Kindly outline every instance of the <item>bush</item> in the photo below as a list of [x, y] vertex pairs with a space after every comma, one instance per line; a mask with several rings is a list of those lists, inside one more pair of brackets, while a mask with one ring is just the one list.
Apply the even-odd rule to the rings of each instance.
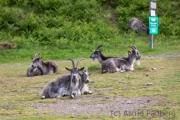
[[[88, 0], [86, 1], [78, 0], [16, 0], [0, 0], [0, 30], [2, 33], [6, 33], [6, 35], [2, 34], [1, 38], [4, 42], [8, 35], [9, 41], [12, 41], [13, 38], [23, 38], [17, 40], [18, 44], [17, 48], [21, 48], [20, 43], [24, 45], [30, 44], [34, 44], [51, 47], [56, 47], [62, 49], [71, 48], [75, 48], [80, 49], [87, 48], [87, 44], [95, 44], [108, 43], [118, 39], [117, 38], [121, 35], [124, 35], [130, 18], [135, 16], [148, 26], [149, 6], [149, 1], [139, 0], [128, 1], [126, 0]], [[178, 15], [180, 11], [179, 7], [180, 3], [179, 1], [173, 1], [164, 0], [163, 2], [157, 1], [157, 14], [159, 18], [159, 34], [170, 37], [179, 36], [180, 32], [180, 23], [177, 13]]]

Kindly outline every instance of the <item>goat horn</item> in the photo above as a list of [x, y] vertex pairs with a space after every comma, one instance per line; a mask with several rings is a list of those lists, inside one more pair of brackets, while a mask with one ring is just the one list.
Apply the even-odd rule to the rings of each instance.
[[135, 49], [137, 48], [135, 46], [131, 46]]
[[100, 45], [95, 49], [97, 50], [104, 45]]
[[79, 63], [80, 63], [81, 60], [84, 60], [84, 58], [80, 58], [77, 63], [76, 66], [77, 69]]
[[38, 57], [40, 54], [40, 52], [39, 52], [35, 54], [34, 58], [38, 58]]
[[129, 46], [130, 48], [135, 49], [137, 49], [133, 46]]
[[75, 67], [75, 65], [73, 59], [69, 58], [68, 61], [69, 59], [72, 63], [74, 69]]

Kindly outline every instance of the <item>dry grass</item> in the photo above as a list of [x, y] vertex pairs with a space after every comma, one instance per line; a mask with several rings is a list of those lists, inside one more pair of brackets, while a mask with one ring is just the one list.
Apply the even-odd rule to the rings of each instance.
[[[171, 58], [147, 59], [141, 59], [141, 66], [135, 66], [135, 71], [131, 72], [107, 74], [100, 74], [100, 66], [98, 62], [92, 63], [90, 59], [86, 58], [87, 59], [81, 62], [80, 67], [84, 66], [89, 68], [89, 72], [93, 74], [89, 77], [96, 82], [89, 84], [90, 90], [93, 91], [93, 94], [88, 96], [92, 96], [100, 99], [98, 103], [102, 103], [101, 102], [101, 97], [117, 97], [121, 96], [125, 98], [128, 98], [136, 96], [152, 96], [160, 101], [160, 104], [157, 106], [151, 106], [144, 108], [149, 110], [154, 109], [158, 110], [175, 111], [175, 116], [161, 116], [156, 119], [180, 119], [179, 110], [180, 112], [180, 93], [180, 57]], [[55, 115], [51, 109], [37, 109], [32, 105], [45, 104], [55, 104], [60, 101], [71, 101], [68, 97], [60, 99], [49, 99], [41, 100], [40, 97], [44, 85], [50, 81], [55, 80], [60, 76], [69, 73], [63, 68], [67, 67], [71, 68], [71, 61], [55, 61], [58, 65], [59, 69], [58, 73], [52, 75], [48, 75], [33, 77], [26, 77], [26, 71], [29, 66], [29, 63], [25, 63], [3, 64], [0, 65], [0, 95], [2, 96], [0, 100], [0, 118], [9, 119], [7, 118], [20, 119], [30, 119], [28, 116], [32, 116], [31, 119], [45, 119], [47, 116]], [[123, 116], [111, 116], [110, 111], [109, 114], [101, 115], [97, 115], [95, 114], [90, 118], [89, 115], [83, 115], [81, 114], [71, 119], [75, 119], [78, 117], [79, 119], [100, 119], [104, 118], [108, 119], [115, 118], [113, 119], [123, 118]], [[67, 119], [71, 118], [71, 114], [68, 116], [64, 116], [58, 117], [57, 115], [53, 117], [48, 117], [50, 119], [60, 118]], [[152, 116], [140, 116], [140, 118], [145, 119], [152, 119]], [[130, 116], [126, 119], [131, 119], [135, 116]], [[92, 101], [90, 104], [98, 104]], [[79, 96], [79, 98], [86, 97], [86, 96]], [[152, 70], [152, 68], [156, 68], [156, 70]], [[104, 102], [112, 102], [111, 100]], [[87, 103], [83, 102], [82, 105]]]

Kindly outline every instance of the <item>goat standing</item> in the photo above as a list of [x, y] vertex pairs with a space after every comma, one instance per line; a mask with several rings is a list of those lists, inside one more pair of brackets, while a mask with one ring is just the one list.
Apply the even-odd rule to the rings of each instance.
[[28, 77], [33, 76], [43, 75], [56, 73], [58, 71], [58, 67], [55, 62], [51, 61], [43, 62], [39, 56], [40, 53], [36, 53], [34, 57], [33, 59], [32, 57], [32, 63], [28, 69], [27, 71], [27, 75]]
[[83, 60], [83, 59], [79, 59], [76, 65], [76, 68], [74, 62], [72, 59], [67, 59], [70, 60], [72, 62], [73, 68], [71, 69], [65, 67], [66, 69], [67, 70], [71, 72], [71, 74], [65, 75], [60, 77], [55, 81], [50, 82], [44, 87], [42, 97], [41, 97], [42, 99], [47, 98], [53, 98], [67, 96], [71, 96], [69, 97], [73, 98], [77, 95], [81, 95], [81, 88], [80, 90], [81, 84], [81, 77], [79, 72], [83, 70], [84, 68], [85, 67], [79, 68], [81, 69], [77, 68], [79, 63], [80, 63], [81, 60]]
[[135, 60], [139, 60], [140, 59], [140, 55], [137, 49], [133, 46], [130, 48], [132, 48], [132, 52], [128, 52], [128, 57], [126, 58], [110, 58], [102, 62], [101, 71], [102, 74], [106, 72], [112, 73], [117, 72], [133, 71], [134, 69], [134, 64]]
[[145, 24], [144, 26], [143, 22], [134, 17], [132, 17], [129, 22], [128, 26], [127, 31], [130, 29], [132, 29], [136, 31], [136, 33], [140, 33], [141, 31], [145, 31], [148, 35], [149, 33], [149, 29]]

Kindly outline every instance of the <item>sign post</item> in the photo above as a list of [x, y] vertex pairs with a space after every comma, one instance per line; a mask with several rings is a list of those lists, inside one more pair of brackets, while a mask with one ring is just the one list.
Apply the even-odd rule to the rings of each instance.
[[150, 34], [158, 34], [158, 17], [154, 16], [149, 16], [149, 30]]
[[149, 0], [149, 27], [150, 41], [150, 47], [152, 50], [153, 46], [153, 34], [158, 34], [158, 18], [159, 17], [155, 16], [156, 2], [155, 1], [157, 0]]

